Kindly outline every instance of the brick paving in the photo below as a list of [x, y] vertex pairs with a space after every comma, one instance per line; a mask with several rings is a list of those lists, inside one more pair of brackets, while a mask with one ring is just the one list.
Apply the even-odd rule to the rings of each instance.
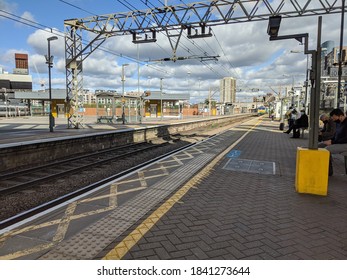
[[[155, 225], [122, 259], [288, 259], [324, 259], [347, 259], [347, 177], [344, 173], [342, 161], [338, 159], [334, 161], [335, 173], [329, 180], [328, 197], [296, 193], [294, 187], [296, 151], [297, 146], [307, 146], [308, 139], [294, 139], [278, 130], [278, 123], [265, 119], [263, 123], [245, 137], [234, 149], [242, 151], [239, 158], [275, 162], [277, 174], [271, 175], [234, 171], [223, 169], [229, 159], [225, 158], [219, 162], [210, 175], [199, 183], [197, 187], [192, 189], [163, 217]], [[134, 227], [132, 228], [115, 241], [114, 245], [127, 235]]]

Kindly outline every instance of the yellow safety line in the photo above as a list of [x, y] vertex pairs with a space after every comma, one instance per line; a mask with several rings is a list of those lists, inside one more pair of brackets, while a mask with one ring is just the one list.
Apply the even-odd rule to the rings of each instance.
[[260, 120], [253, 126], [241, 137], [227, 149], [222, 153], [220, 154], [206, 166], [196, 175], [191, 179], [173, 195], [166, 201], [148, 217], [135, 229], [118, 244], [111, 250], [105, 255], [104, 260], [118, 260], [122, 259], [137, 242], [159, 221], [186, 193], [204, 178], [208, 176], [215, 165], [231, 150], [247, 136], [262, 120]]
[[111, 194], [109, 198], [109, 206], [113, 208], [116, 208], [118, 205], [118, 184], [112, 184], [110, 188], [110, 194]]
[[66, 208], [65, 213], [59, 224], [58, 229], [57, 229], [52, 241], [54, 242], [58, 242], [64, 239], [66, 233], [71, 220], [74, 213], [78, 204], [77, 203], [76, 201], [72, 203]]
[[[22, 233], [32, 231], [51, 226], [58, 225], [58, 227], [52, 241], [48, 243], [39, 245], [19, 251], [11, 253], [7, 255], [0, 256], [0, 260], [6, 260], [13, 259], [28, 255], [52, 248], [54, 246], [64, 239], [66, 233], [69, 225], [71, 221], [76, 220], [93, 215], [99, 214], [110, 211], [117, 208], [117, 201], [112, 198], [116, 199], [118, 195], [123, 194], [129, 193], [145, 189], [147, 189], [143, 187], [139, 187], [135, 189], [128, 190], [120, 192], [117, 192], [117, 186], [115, 185], [110, 189], [110, 194], [97, 197], [74, 202], [67, 207], [64, 214], [63, 218], [58, 219], [47, 222], [37, 225], [33, 225], [20, 229], [6, 233], [0, 237], [0, 244], [4, 245], [5, 241], [9, 238], [13, 236], [18, 235]], [[109, 198], [109, 206], [104, 208], [83, 213], [73, 215], [77, 205], [90, 201], [102, 199], [103, 198]]]
[[[76, 203], [81, 204], [108, 198], [109, 200], [109, 207], [104, 208], [83, 213], [76, 215], [72, 215], [67, 222], [68, 226], [70, 221], [96, 214], [106, 212], [112, 210], [117, 207], [117, 196], [121, 195], [142, 190], [146, 189], [147, 185], [144, 180], [160, 177], [168, 175], [167, 169], [183, 166], [183, 163], [179, 161], [173, 160], [172, 162], [180, 163], [180, 164], [169, 166], [164, 166], [163, 164], [158, 168], [150, 170], [151, 171], [156, 170], [154, 171], [160, 170], [164, 173], [160, 174], [144, 177], [141, 171], [142, 175], [135, 179], [118, 182], [115, 184], [111, 185], [109, 194], [93, 197], [82, 199]], [[31, 225], [27, 227], [7, 232], [0, 236], [0, 247], [4, 245], [6, 240], [11, 237], [22, 233], [40, 229], [58, 224], [58, 226], [61, 222], [61, 218], [56, 220], [49, 221], [38, 225]], [[118, 188], [120, 185], [136, 181], [140, 181], [141, 187], [134, 188], [129, 190], [122, 191], [118, 191]], [[44, 247], [45, 249], [48, 247]]]

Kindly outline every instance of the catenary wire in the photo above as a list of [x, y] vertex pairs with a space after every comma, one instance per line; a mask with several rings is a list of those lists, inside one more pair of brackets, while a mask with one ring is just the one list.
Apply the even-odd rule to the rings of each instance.
[[[224, 77], [224, 75], [218, 72], [218, 70], [213, 69], [211, 65], [206, 63], [206, 62], [201, 61], [209, 70], [221, 77]], [[208, 55], [208, 53], [201, 47], [192, 40], [188, 40], [186, 37], [182, 37], [184, 38], [191, 44], [194, 46], [203, 53]], [[185, 47], [186, 52], [193, 55], [194, 56], [198, 56], [197, 54], [182, 42], [181, 41], [181, 45], [184, 49]], [[150, 1], [146, 1], [146, 3], [142, 0], [140, 1], [145, 4], [147, 7], [151, 8], [155, 7]], [[205, 40], [204, 40], [207, 45], [212, 49]], [[181, 1], [183, 4], [187, 6], [187, 4]], [[190, 71], [190, 69], [186, 67], [187, 70]], [[152, 6], [148, 5], [151, 4]], [[149, 4], [147, 3], [150, 2]], [[162, 2], [161, 3], [164, 5]], [[116, 0], [118, 1], [120, 0]]]

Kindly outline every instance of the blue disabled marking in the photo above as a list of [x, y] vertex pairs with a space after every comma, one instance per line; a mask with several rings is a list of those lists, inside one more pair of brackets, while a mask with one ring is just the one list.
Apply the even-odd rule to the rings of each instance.
[[239, 150], [231, 150], [226, 156], [226, 157], [231, 158], [237, 158], [241, 155], [241, 151]]

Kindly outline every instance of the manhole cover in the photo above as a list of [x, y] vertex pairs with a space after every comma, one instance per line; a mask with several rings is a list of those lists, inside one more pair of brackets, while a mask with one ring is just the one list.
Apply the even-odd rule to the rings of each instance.
[[230, 158], [223, 168], [224, 169], [228, 170], [244, 172], [262, 174], [275, 174], [276, 170], [275, 166], [275, 162], [260, 161], [254, 160], [240, 159], [236, 159]]

